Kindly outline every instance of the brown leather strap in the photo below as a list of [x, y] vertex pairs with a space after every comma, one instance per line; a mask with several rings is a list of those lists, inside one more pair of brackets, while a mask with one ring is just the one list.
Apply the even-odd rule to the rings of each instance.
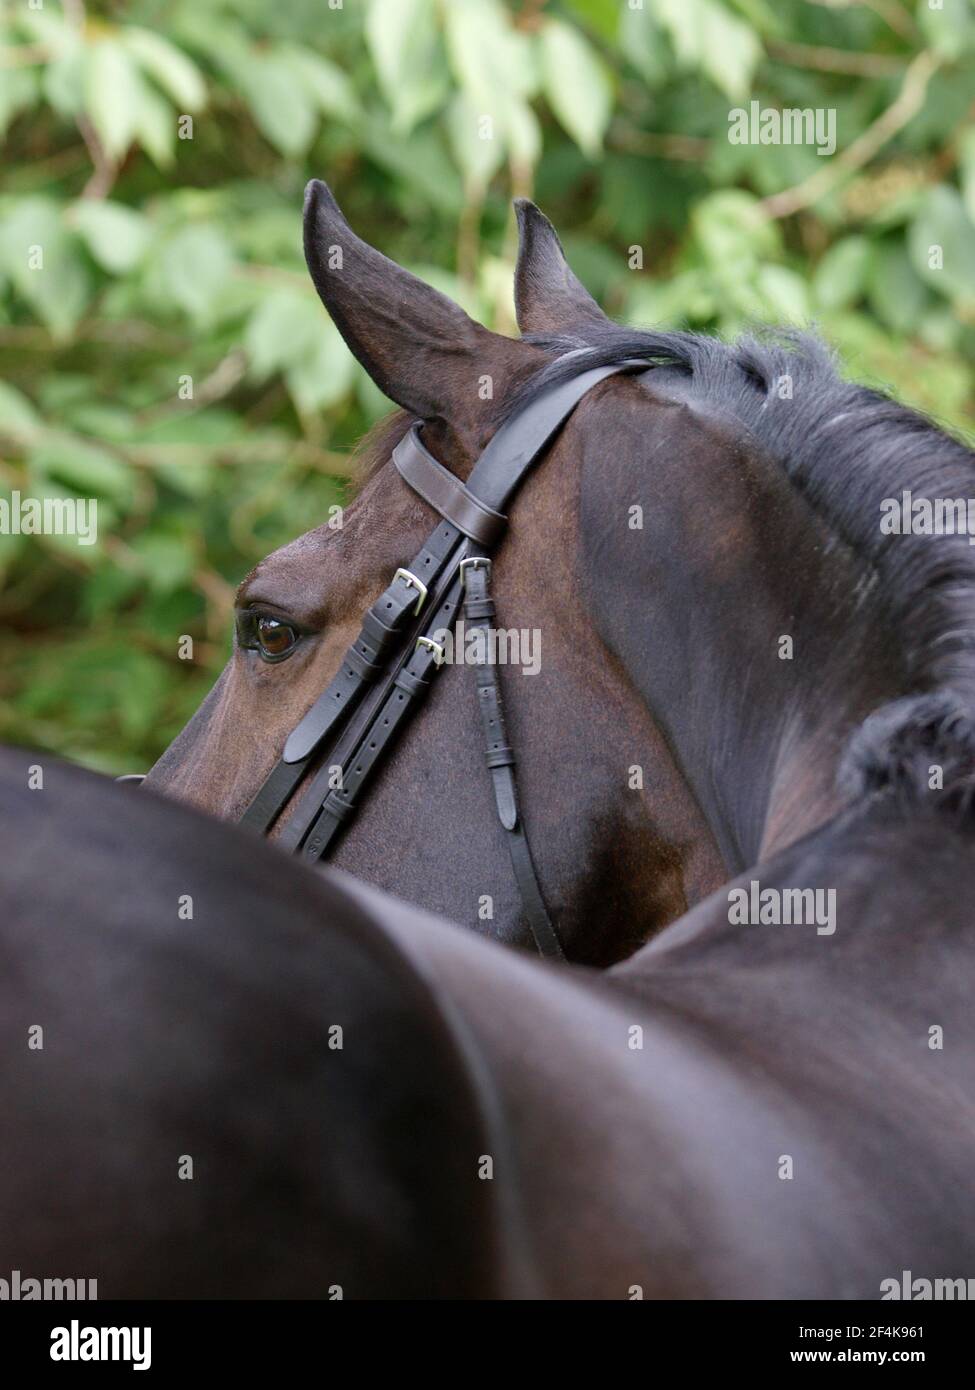
[[561, 940], [548, 912], [531, 853], [519, 807], [516, 789], [514, 753], [507, 739], [501, 688], [497, 666], [490, 658], [488, 636], [496, 612], [490, 589], [491, 560], [486, 557], [466, 557], [460, 567], [465, 594], [464, 613], [468, 633], [482, 631], [484, 641], [475, 645], [474, 668], [477, 697], [485, 740], [486, 761], [491, 773], [498, 817], [505, 830], [513, 870], [524, 913], [540, 954], [545, 958], [565, 960]]
[[393, 451], [393, 461], [404, 481], [437, 511], [463, 533], [488, 548], [498, 542], [507, 524], [507, 517], [482, 502], [457, 478], [428, 452], [419, 437], [420, 422], [414, 424]]

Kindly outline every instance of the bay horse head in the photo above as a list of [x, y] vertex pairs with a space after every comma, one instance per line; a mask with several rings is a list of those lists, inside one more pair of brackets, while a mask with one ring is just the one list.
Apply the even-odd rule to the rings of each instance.
[[[423, 543], [437, 514], [401, 480], [389, 457], [414, 420], [422, 420], [425, 448], [462, 482], [506, 415], [507, 405], [553, 357], [546, 345], [490, 333], [441, 294], [367, 245], [352, 232], [326, 185], [313, 181], [305, 198], [305, 254], [317, 291], [350, 348], [382, 391], [402, 408], [368, 441], [359, 470], [364, 482], [337, 530], [322, 524], [263, 560], [238, 589], [234, 653], [204, 704], [151, 771], [146, 785], [227, 819], [239, 819], [282, 754], [288, 736], [333, 679], [357, 633], [363, 612]], [[502, 626], [535, 634], [542, 651], [536, 674], [510, 666], [501, 671], [511, 743], [517, 750], [520, 799], [538, 875], [570, 958], [602, 965], [621, 958], [721, 882], [726, 869], [697, 804], [631, 678], [593, 625], [589, 546], [581, 528], [578, 452], [564, 446], [577, 427], [572, 421], [519, 492], [495, 566], [495, 593]], [[525, 941], [526, 927], [484, 763], [473, 682], [464, 667], [445, 666], [427, 704], [389, 758], [365, 803], [338, 843], [332, 862], [404, 898], [508, 942]], [[516, 297], [520, 325], [529, 334], [608, 323], [568, 268], [552, 228], [530, 204], [521, 204]], [[271, 832], [286, 835], [293, 800]], [[653, 431], [652, 397], [643, 390], [649, 434]], [[609, 381], [592, 394], [615, 396], [622, 387]]]
[[[349, 652], [362, 610], [407, 563], [437, 515], [402, 482], [388, 456], [418, 418], [430, 461], [457, 490], [491, 440], [579, 374], [645, 363], [641, 376], [614, 376], [589, 390], [519, 493], [497, 562], [496, 593], [505, 624], [538, 631], [546, 654], [534, 678], [503, 672], [511, 744], [518, 750], [522, 805], [544, 894], [558, 918], [570, 957], [602, 965], [620, 958], [720, 881], [827, 821], [865, 780], [895, 779], [897, 738], [919, 726], [930, 745], [970, 707], [968, 629], [956, 595], [970, 582], [971, 552], [962, 535], [933, 550], [922, 536], [889, 536], [879, 523], [888, 493], [970, 492], [971, 452], [911, 411], [877, 392], [841, 381], [825, 348], [813, 338], [744, 339], [733, 346], [692, 334], [632, 331], [609, 322], [570, 270], [552, 226], [530, 203], [519, 203], [518, 342], [493, 334], [354, 236], [324, 185], [312, 184], [305, 212], [306, 255], [317, 289], [351, 348], [381, 388], [404, 408], [373, 441], [367, 480], [338, 533], [324, 526], [268, 557], [240, 586], [236, 651], [210, 698], [152, 772], [150, 785], [238, 819]], [[394, 893], [507, 941], [523, 941], [525, 923], [499, 826], [491, 816], [469, 680], [450, 666], [340, 842], [334, 862]], [[290, 800], [274, 829], [286, 843], [295, 812]]]

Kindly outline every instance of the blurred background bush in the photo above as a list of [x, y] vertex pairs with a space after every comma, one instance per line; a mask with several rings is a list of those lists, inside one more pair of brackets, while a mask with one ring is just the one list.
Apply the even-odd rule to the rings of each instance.
[[[99, 543], [86, 549], [69, 537], [0, 537], [0, 738], [46, 748], [111, 772], [144, 769], [191, 715], [227, 656], [233, 587], [263, 554], [326, 518], [329, 505], [344, 499], [349, 449], [388, 405], [350, 357], [310, 288], [300, 250], [300, 203], [307, 177], [326, 177], [359, 234], [446, 291], [493, 328], [512, 333], [513, 195], [532, 195], [558, 225], [576, 272], [613, 317], [732, 334], [756, 320], [816, 322], [841, 352], [848, 373], [885, 386], [961, 431], [971, 417], [975, 331], [975, 17], [967, 0], [696, 0], [152, 0], [5, 0], [0, 6], [0, 492], [99, 498]], [[838, 149], [827, 159], [812, 146], [735, 145], [728, 140], [730, 108], [760, 105], [835, 109]], [[929, 269], [929, 246], [944, 247], [944, 269]], [[180, 637], [194, 638], [194, 661], [179, 659]], [[45, 267], [30, 269], [27, 248], [40, 245]]]

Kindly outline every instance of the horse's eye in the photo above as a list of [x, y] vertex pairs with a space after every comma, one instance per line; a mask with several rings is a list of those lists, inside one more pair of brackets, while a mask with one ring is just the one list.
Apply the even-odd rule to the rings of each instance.
[[307, 632], [296, 627], [286, 620], [251, 608], [239, 609], [236, 616], [236, 629], [238, 646], [247, 650], [256, 651], [265, 662], [283, 661], [293, 653]]
[[257, 619], [255, 626], [257, 642], [261, 654], [270, 660], [277, 660], [289, 654], [298, 643], [298, 634], [287, 624], [269, 616], [262, 616]]

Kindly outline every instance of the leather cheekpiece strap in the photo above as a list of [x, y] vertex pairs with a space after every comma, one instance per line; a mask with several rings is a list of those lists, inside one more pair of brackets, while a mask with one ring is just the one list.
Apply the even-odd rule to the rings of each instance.
[[401, 726], [416, 709], [431, 687], [431, 680], [439, 668], [438, 647], [431, 634], [452, 626], [460, 601], [461, 581], [455, 570], [441, 601], [429, 618], [425, 635], [430, 645], [418, 642], [393, 679], [387, 697], [342, 770], [342, 793], [334, 790], [325, 798], [300, 848], [300, 853], [308, 860], [315, 861], [323, 857], [341, 828], [353, 813], [363, 790]]
[[505, 831], [513, 870], [524, 912], [539, 952], [544, 957], [564, 961], [564, 950], [545, 903], [520, 814], [515, 779], [515, 758], [507, 737], [499, 673], [489, 651], [490, 625], [495, 616], [495, 607], [490, 591], [491, 561], [485, 557], [471, 557], [464, 562], [465, 615], [469, 633], [478, 632], [482, 640], [475, 645], [475, 684], [485, 742], [486, 763], [490, 770], [498, 816]]
[[486, 548], [492, 548], [500, 539], [507, 525], [507, 517], [483, 503], [457, 478], [428, 452], [420, 438], [420, 423], [416, 422], [392, 451], [393, 462], [405, 482], [432, 507], [460, 531]]
[[454, 526], [441, 524], [414, 560], [410, 571], [399, 570], [390, 585], [365, 614], [359, 636], [347, 653], [336, 675], [288, 737], [282, 759], [288, 765], [306, 760], [341, 723], [362, 696], [365, 688], [380, 677], [385, 668], [389, 651], [399, 639], [406, 620], [422, 606], [428, 585], [433, 583], [452, 556], [461, 537]]

